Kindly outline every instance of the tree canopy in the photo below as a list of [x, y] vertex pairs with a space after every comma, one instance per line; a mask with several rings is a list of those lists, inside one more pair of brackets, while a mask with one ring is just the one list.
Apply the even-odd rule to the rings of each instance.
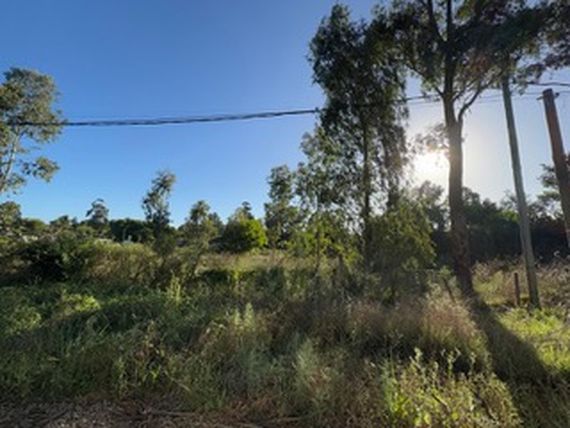
[[57, 96], [57, 90], [52, 78], [35, 71], [17, 68], [13, 68], [4, 73], [4, 81], [0, 86], [0, 193], [16, 190], [24, 185], [29, 177], [37, 178], [49, 181], [58, 168], [56, 163], [43, 156], [32, 158], [31, 153], [38, 149], [40, 145], [50, 142], [60, 133], [62, 120], [61, 115], [54, 107]]
[[366, 267], [371, 255], [371, 239], [370, 220], [374, 210], [384, 202], [387, 195], [384, 191], [393, 192], [401, 179], [407, 153], [407, 147], [403, 123], [407, 117], [407, 108], [404, 102], [405, 77], [401, 63], [396, 61], [394, 46], [390, 41], [375, 37], [366, 23], [352, 21], [348, 9], [343, 5], [334, 5], [330, 14], [321, 24], [311, 43], [310, 57], [314, 81], [321, 86], [326, 97], [326, 106], [320, 118], [323, 130], [332, 143], [339, 146], [339, 161], [338, 172], [343, 178], [347, 192], [343, 197], [359, 211], [363, 254]]

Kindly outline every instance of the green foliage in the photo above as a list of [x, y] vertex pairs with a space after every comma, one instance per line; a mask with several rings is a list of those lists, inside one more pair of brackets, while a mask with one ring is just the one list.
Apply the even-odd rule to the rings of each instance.
[[300, 230], [296, 232], [292, 239], [289, 249], [291, 253], [298, 257], [310, 257], [317, 260], [318, 265], [319, 260], [340, 258], [348, 262], [357, 258], [356, 247], [356, 239], [345, 226], [340, 218], [333, 213], [322, 213], [319, 215], [315, 214], [310, 216], [305, 226], [305, 230]]
[[[498, 260], [508, 261], [516, 258], [520, 253], [520, 241], [516, 203], [513, 195], [509, 195], [498, 204], [487, 199], [483, 199], [480, 195], [468, 188], [464, 188], [463, 200], [471, 254], [474, 263], [483, 263]], [[544, 201], [545, 195], [550, 193], [547, 187], [537, 200], [529, 204], [529, 209], [534, 250], [539, 259], [545, 262], [551, 261], [556, 254], [563, 256], [567, 254], [567, 249], [563, 220], [555, 215], [551, 204]], [[412, 191], [414, 196], [422, 206], [433, 229], [431, 235], [439, 265], [449, 264], [452, 257], [450, 245], [448, 209], [444, 205], [442, 198], [444, 190], [427, 181]]]
[[51, 237], [44, 237], [26, 244], [22, 245], [17, 254], [26, 267], [28, 281], [36, 282], [49, 281], [62, 281], [70, 279], [79, 262], [78, 253], [81, 243], [72, 234], [62, 234]]
[[185, 245], [193, 248], [196, 253], [204, 253], [209, 249], [213, 240], [220, 237], [223, 229], [223, 224], [216, 213], [211, 213], [209, 205], [205, 201], [201, 200], [194, 204], [191, 209], [188, 217], [183, 225], [179, 229], [185, 241]]
[[387, 353], [404, 358], [414, 354], [414, 348], [419, 347], [426, 356], [444, 363], [440, 359], [443, 354], [458, 351], [459, 355], [454, 360], [456, 369], [465, 370], [474, 364], [480, 368], [490, 368], [490, 356], [486, 348], [486, 339], [471, 318], [465, 306], [458, 304], [439, 294], [435, 294], [428, 298], [400, 301], [397, 306], [390, 308], [377, 304], [360, 303], [350, 307], [348, 320], [350, 332], [354, 339], [354, 346], [366, 354]]
[[533, 343], [541, 361], [550, 368], [552, 372], [558, 373], [564, 376], [570, 381], [570, 332], [566, 327], [563, 319], [560, 315], [547, 310], [534, 312], [531, 316], [526, 310], [518, 309], [503, 314], [499, 319], [507, 328], [522, 339]]
[[100, 304], [96, 298], [90, 295], [74, 293], [69, 293], [64, 290], [60, 298], [54, 307], [53, 318], [59, 320], [63, 320], [71, 316], [79, 315], [83, 313], [90, 313], [98, 311], [101, 307]]
[[[166, 399], [171, 407], [245, 420], [328, 427], [419, 426], [570, 426], [570, 342], [566, 267], [544, 278], [547, 310], [530, 312], [511, 308], [503, 274], [490, 272], [478, 287], [484, 300], [456, 298], [447, 285], [448, 274], [426, 278], [435, 258], [433, 239], [442, 261], [448, 260], [447, 227], [452, 223], [459, 280], [470, 286], [468, 244], [477, 261], [517, 254], [516, 219], [512, 211], [462, 189], [461, 135], [465, 114], [482, 91], [493, 85], [518, 58], [537, 51], [535, 25], [546, 15], [551, 25], [544, 35], [551, 48], [549, 66], [564, 64], [568, 30], [555, 19], [565, 18], [569, 9], [561, 0], [527, 7], [527, 1], [446, 1], [398, 0], [392, 9], [378, 8], [373, 23], [352, 21], [347, 7], [335, 5], [312, 39], [310, 58], [316, 80], [327, 99], [314, 135], [305, 135], [301, 146], [306, 159], [294, 173], [285, 166], [272, 169], [264, 226], [245, 201], [224, 226], [203, 200], [196, 203], [178, 232], [170, 226], [169, 198], [175, 181], [173, 173], [159, 172], [142, 202], [146, 220], [108, 220], [109, 211], [102, 200], [95, 200], [83, 223], [63, 215], [49, 224], [21, 218], [18, 204], [3, 203], [0, 212], [0, 400], [107, 399]], [[27, 160], [33, 143], [46, 143], [59, 133], [60, 116], [52, 110], [56, 92], [52, 80], [33, 71], [12, 69], [0, 87], [0, 193], [24, 184], [27, 176], [49, 180], [58, 167], [45, 157]], [[398, 190], [411, 149], [405, 140], [404, 66], [421, 79], [424, 88], [443, 99], [446, 125], [435, 138], [451, 152], [450, 212], [441, 203], [442, 189], [426, 183], [416, 192], [417, 203]], [[556, 221], [549, 193], [535, 206], [533, 221], [541, 235]], [[358, 251], [364, 260], [365, 280], [347, 269]], [[270, 245], [271, 253], [205, 255], [214, 248], [243, 253]], [[389, 302], [381, 301], [375, 278], [392, 291]], [[114, 242], [94, 238], [107, 235], [107, 223]], [[282, 249], [291, 249], [298, 259], [291, 261]], [[547, 187], [552, 185], [552, 173], [543, 180]]]
[[345, 204], [348, 190], [347, 178], [340, 168], [343, 153], [341, 146], [327, 135], [323, 128], [317, 127], [313, 134], [304, 134], [301, 145], [301, 149], [306, 157], [306, 162], [299, 164], [297, 175], [296, 191], [300, 198], [304, 209], [314, 212], [328, 212]]
[[[543, 42], [541, 56], [538, 58], [532, 58], [531, 65], [522, 70], [537, 79], [546, 71], [554, 69], [561, 69], [570, 65], [570, 32], [565, 24], [570, 18], [570, 7], [566, 0], [554, 0], [542, 2], [541, 5], [546, 6], [543, 11], [546, 21], [541, 28], [541, 37], [540, 41]], [[523, 77], [528, 77], [524, 73]]]
[[127, 241], [139, 243], [148, 243], [152, 242], [153, 236], [153, 231], [151, 226], [147, 222], [133, 219], [126, 218], [124, 219], [110, 220], [109, 225], [112, 238], [118, 242], [123, 242]]
[[444, 198], [444, 188], [434, 184], [429, 181], [424, 181], [420, 186], [412, 190], [412, 196], [423, 209], [432, 229], [431, 237], [436, 255], [436, 260], [439, 265], [448, 265], [451, 261], [450, 245], [448, 236], [449, 214]]
[[195, 277], [197, 271], [204, 256], [204, 249], [198, 245], [191, 245], [177, 248], [164, 259], [162, 261], [161, 268], [157, 274], [159, 277], [155, 277], [158, 285], [161, 285], [166, 282], [170, 283], [174, 280], [180, 281], [185, 284]]
[[170, 221], [169, 198], [176, 179], [175, 175], [168, 171], [160, 171], [153, 180], [151, 187], [142, 201], [142, 206], [146, 219], [151, 225], [153, 230], [154, 244], [155, 250], [161, 254], [167, 254], [173, 250], [175, 245], [175, 237], [172, 229], [169, 228]]
[[335, 367], [331, 364], [327, 364], [310, 339], [306, 339], [301, 345], [296, 354], [295, 367], [295, 382], [297, 398], [308, 404], [314, 415], [315, 420], [322, 419], [329, 412], [334, 411], [333, 407], [335, 399], [335, 387], [341, 380], [341, 375], [338, 370], [339, 367]]
[[512, 211], [499, 208], [496, 204], [487, 199], [482, 200], [478, 194], [468, 189], [464, 189], [464, 200], [466, 217], [469, 230], [472, 257], [474, 261], [486, 261], [502, 257], [506, 258], [515, 257], [520, 253], [518, 218]]
[[348, 216], [343, 208], [348, 203], [347, 196], [349, 192], [348, 177], [342, 172], [342, 146], [326, 135], [324, 129], [318, 127], [314, 133], [304, 135], [301, 147], [307, 161], [298, 165], [296, 191], [300, 199], [302, 209], [305, 215], [304, 230], [298, 230], [294, 237], [291, 248], [295, 254], [300, 255], [313, 254], [319, 267], [322, 256], [334, 252], [338, 254], [348, 254], [354, 249], [353, 244], [354, 239], [350, 238], [347, 228]]
[[82, 262], [75, 273], [74, 278], [83, 282], [120, 287], [135, 285], [148, 286], [153, 284], [156, 279], [159, 261], [155, 253], [148, 247], [141, 244], [131, 243], [122, 244], [102, 241], [92, 241], [84, 244], [79, 248], [77, 257]]
[[405, 85], [405, 76], [401, 61], [395, 60], [396, 48], [388, 38], [377, 38], [373, 28], [362, 22], [352, 22], [347, 7], [338, 4], [332, 7], [330, 16], [323, 20], [311, 43], [310, 61], [313, 67], [313, 78], [325, 92], [327, 105], [321, 116], [324, 131], [333, 144], [337, 145], [340, 155], [335, 166], [336, 175], [342, 177], [342, 185], [335, 191], [340, 192], [346, 189], [344, 199], [352, 209], [356, 209], [360, 218], [358, 226], [363, 242], [362, 250], [366, 268], [372, 254], [370, 221], [373, 213], [373, 204], [386, 198], [382, 191], [394, 192], [401, 178], [408, 151], [403, 122], [407, 116], [407, 107], [402, 101]]
[[[560, 202], [560, 193], [554, 167], [555, 166], [542, 164], [542, 173], [539, 178], [540, 181], [543, 187], [543, 191], [537, 195], [537, 201], [530, 205], [531, 219], [534, 222], [552, 222], [557, 221], [562, 222], [563, 218]], [[570, 167], [570, 155], [566, 155], [566, 163], [567, 167]]]
[[4, 73], [4, 82], [0, 86], [0, 194], [10, 190], [15, 190], [24, 185], [29, 176], [49, 181], [58, 168], [54, 162], [42, 156], [32, 160], [27, 157], [37, 146], [51, 141], [59, 134], [61, 126], [61, 118], [59, 113], [52, 108], [57, 96], [57, 90], [53, 81], [50, 77], [31, 70], [13, 68]]
[[109, 210], [105, 204], [104, 200], [100, 199], [97, 199], [91, 204], [91, 208], [86, 212], [86, 216], [90, 225], [99, 231], [108, 224], [109, 218]]
[[8, 201], [0, 204], [0, 236], [6, 237], [10, 236], [14, 237], [18, 236], [20, 232], [20, 228], [22, 219], [20, 207], [17, 203]]
[[415, 357], [406, 364], [388, 364], [383, 367], [383, 387], [386, 393], [387, 409], [390, 416], [390, 424], [405, 427], [432, 426], [451, 427], [476, 426], [490, 426], [519, 427], [521, 422], [507, 386], [491, 373], [461, 375], [457, 376], [453, 371], [455, 355], [451, 353], [446, 355], [446, 364], [442, 366], [432, 361], [425, 361], [421, 351], [417, 348]]
[[510, 72], [514, 63], [535, 48], [535, 40], [540, 31], [541, 17], [541, 4], [528, 5], [526, 1], [511, 0], [471, 1], [439, 1], [404, 0], [393, 3], [393, 8], [376, 8], [376, 17], [372, 26], [376, 38], [390, 43], [396, 49], [399, 62], [420, 79], [424, 92], [435, 93], [443, 103], [446, 140], [450, 162], [449, 199], [452, 253], [454, 260], [454, 266], [460, 287], [467, 293], [471, 293], [473, 288], [469, 247], [469, 237], [462, 200], [463, 184], [463, 128], [466, 115], [472, 105], [485, 90], [495, 85]]
[[271, 201], [265, 204], [265, 223], [267, 230], [268, 240], [270, 247], [282, 249], [286, 248], [300, 223], [301, 216], [298, 208], [292, 205], [294, 194], [295, 174], [285, 165], [283, 165], [272, 169], [268, 180], [270, 187], [269, 194]]
[[394, 291], [399, 283], [409, 283], [409, 276], [419, 270], [431, 267], [435, 258], [435, 254], [431, 239], [431, 227], [422, 208], [414, 202], [401, 198], [396, 206], [391, 208], [381, 216], [374, 218], [372, 225], [372, 241], [375, 251], [371, 263], [372, 271], [377, 273]]
[[2, 289], [2, 299], [0, 299], [0, 337], [8, 336], [28, 331], [38, 326], [42, 320], [42, 316], [40, 311], [22, 290], [13, 287]]
[[[534, 421], [536, 426], [564, 425], [567, 417], [569, 387], [555, 376], [567, 376], [567, 329], [558, 311], [531, 313], [507, 310], [499, 315], [503, 324], [525, 340], [525, 346], [536, 346], [539, 357], [551, 374], [552, 387], [525, 382], [524, 377], [508, 377], [502, 381], [494, 374], [496, 350], [490, 346], [487, 329], [462, 301], [453, 301], [435, 288], [427, 296], [414, 296], [390, 306], [359, 299], [342, 300], [342, 291], [328, 283], [333, 278], [322, 276], [322, 289], [316, 294], [313, 270], [257, 269], [252, 271], [225, 271], [226, 276], [200, 273], [188, 283], [173, 275], [164, 290], [133, 281], [130, 287], [117, 287], [113, 274], [78, 283], [0, 288], [0, 398], [75, 399], [100, 396], [111, 400], [169, 398], [168, 408], [204, 415], [213, 411], [223, 420], [230, 415], [240, 421], [264, 421], [291, 418], [304, 426], [330, 427], [419, 426], [520, 426]], [[89, 271], [97, 264], [107, 265], [124, 252], [144, 250], [144, 245], [97, 243], [89, 250], [108, 255], [96, 262], [91, 254]], [[532, 363], [503, 331], [500, 341], [504, 360], [515, 361], [522, 368]], [[116, 274], [134, 263], [126, 259]]]
[[247, 205], [237, 210], [229, 220], [224, 229], [221, 239], [221, 245], [223, 250], [235, 253], [239, 253], [261, 248], [267, 245], [267, 236], [263, 224], [252, 216]]

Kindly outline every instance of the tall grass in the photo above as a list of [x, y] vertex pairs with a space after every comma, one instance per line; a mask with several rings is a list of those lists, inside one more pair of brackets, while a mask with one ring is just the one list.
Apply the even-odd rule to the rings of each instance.
[[[569, 426], [570, 410], [570, 335], [563, 308], [557, 305], [532, 313], [500, 302], [503, 290], [493, 271], [477, 287], [499, 310], [476, 314], [472, 305], [434, 285], [429, 293], [386, 304], [332, 285], [332, 277], [320, 276], [302, 266], [284, 268], [272, 264], [253, 268], [202, 270], [188, 277], [172, 269], [157, 283], [147, 282], [130, 273], [142, 269], [142, 262], [115, 282], [113, 271], [125, 269], [129, 261], [149, 256], [136, 247], [113, 247], [108, 253], [133, 251], [129, 256], [91, 255], [76, 282], [4, 287], [0, 289], [0, 398], [5, 400], [102, 398], [115, 400], [168, 398], [168, 408], [221, 415], [241, 421], [286, 421], [291, 426], [402, 426]], [[547, 377], [536, 377], [533, 370], [544, 371]]]

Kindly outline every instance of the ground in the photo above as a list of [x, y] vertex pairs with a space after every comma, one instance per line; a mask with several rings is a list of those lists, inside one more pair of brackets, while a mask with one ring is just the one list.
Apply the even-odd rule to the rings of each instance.
[[[522, 293], [523, 307], [514, 306], [512, 275], [516, 266], [480, 266], [476, 268], [477, 298], [466, 300], [456, 292], [452, 280], [445, 288], [444, 273], [435, 275], [423, 291], [408, 289], [402, 283], [397, 301], [386, 300], [384, 287], [367, 277], [359, 288], [333, 269], [319, 275], [299, 264], [261, 258], [212, 260], [197, 276], [189, 279], [174, 276], [159, 285], [127, 273], [127, 265], [112, 266], [116, 254], [81, 277], [66, 281], [1, 287], [0, 314], [0, 427], [124, 427], [135, 426], [162, 427], [191, 426], [217, 427], [388, 426], [414, 427], [513, 426], [570, 426], [570, 331], [568, 297], [570, 278], [565, 263], [542, 268], [539, 276], [544, 309], [528, 311], [526, 293]], [[128, 266], [136, 266], [129, 252]]]

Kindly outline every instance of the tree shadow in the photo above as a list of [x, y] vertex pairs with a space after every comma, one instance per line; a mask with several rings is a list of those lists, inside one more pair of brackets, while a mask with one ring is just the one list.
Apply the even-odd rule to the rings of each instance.
[[487, 304], [479, 295], [463, 296], [477, 326], [485, 335], [493, 369], [495, 373], [507, 386], [520, 416], [524, 426], [541, 426], [566, 427], [570, 426], [570, 386], [568, 373], [558, 374], [548, 368], [542, 361], [533, 345], [523, 340], [502, 324], [492, 307]]

